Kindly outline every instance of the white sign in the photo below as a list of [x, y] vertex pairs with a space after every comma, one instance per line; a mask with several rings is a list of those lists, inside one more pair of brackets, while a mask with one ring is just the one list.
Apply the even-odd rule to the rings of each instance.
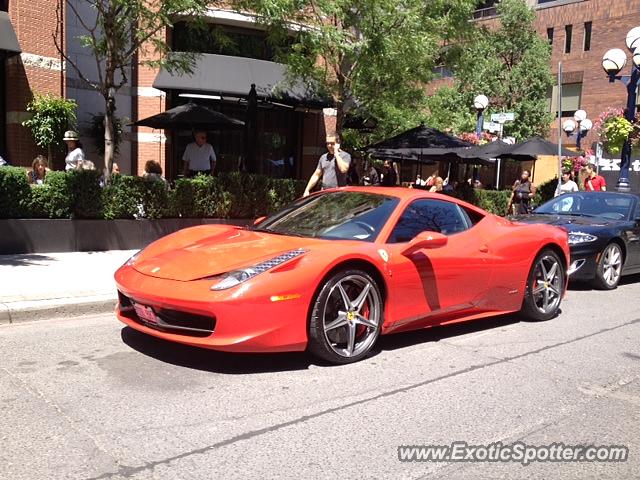
[[514, 121], [515, 119], [515, 114], [512, 112], [502, 112], [504, 113], [492, 114], [491, 117], [491, 121], [503, 124], [508, 121]]
[[496, 133], [500, 131], [500, 124], [495, 122], [484, 122], [483, 127], [483, 129], [488, 131], [490, 132], [494, 132]]

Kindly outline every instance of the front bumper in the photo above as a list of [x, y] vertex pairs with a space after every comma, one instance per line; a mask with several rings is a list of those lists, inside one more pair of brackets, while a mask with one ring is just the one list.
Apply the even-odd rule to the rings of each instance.
[[[307, 340], [306, 318], [310, 299], [303, 295], [295, 299], [273, 302], [270, 297], [291, 292], [280, 292], [272, 285], [267, 288], [270, 279], [257, 277], [243, 284], [224, 291], [213, 292], [208, 288], [213, 284], [211, 280], [179, 281], [156, 278], [142, 274], [129, 266], [125, 266], [116, 271], [115, 278], [119, 294], [119, 300], [116, 312], [118, 319], [132, 328], [147, 334], [167, 340], [189, 345], [231, 352], [266, 352], [301, 351], [306, 348]], [[156, 315], [156, 321], [149, 321], [139, 315], [133, 307], [134, 303], [151, 308]]]
[[570, 257], [569, 278], [571, 281], [578, 280], [591, 280], [595, 278], [597, 266], [597, 259], [601, 249], [588, 245], [577, 245], [571, 247], [570, 252], [571, 252]]

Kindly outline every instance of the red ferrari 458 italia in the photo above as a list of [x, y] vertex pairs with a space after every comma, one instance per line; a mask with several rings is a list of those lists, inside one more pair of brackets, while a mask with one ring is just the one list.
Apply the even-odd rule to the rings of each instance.
[[164, 339], [200, 347], [237, 352], [308, 351], [332, 363], [350, 363], [366, 357], [380, 335], [481, 318], [517, 311], [534, 320], [545, 320], [556, 316], [566, 287], [569, 253], [567, 232], [554, 226], [516, 224], [452, 197], [412, 189], [372, 187], [349, 187], [324, 191], [299, 200], [279, 212], [248, 227], [208, 225], [184, 229], [156, 241], [130, 259], [115, 274], [119, 296], [117, 318], [134, 329]]

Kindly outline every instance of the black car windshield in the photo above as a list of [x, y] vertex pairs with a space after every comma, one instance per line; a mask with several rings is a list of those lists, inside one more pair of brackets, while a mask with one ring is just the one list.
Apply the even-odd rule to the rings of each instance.
[[374, 241], [398, 204], [400, 199], [394, 197], [366, 192], [348, 191], [340, 191], [315, 195], [299, 200], [257, 225], [254, 230], [278, 234], [331, 239], [343, 239], [367, 241]]
[[605, 218], [615, 220], [626, 220], [630, 218], [631, 210], [633, 206], [633, 197], [629, 195], [625, 195], [612, 192], [579, 192], [577, 193], [563, 194], [549, 201], [535, 209], [533, 213], [539, 214], [570, 215]]

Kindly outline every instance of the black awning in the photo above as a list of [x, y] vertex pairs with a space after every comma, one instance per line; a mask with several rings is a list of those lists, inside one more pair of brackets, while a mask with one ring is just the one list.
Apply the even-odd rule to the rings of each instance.
[[15, 32], [7, 12], [0, 11], [0, 55], [3, 54], [7, 56], [13, 55], [21, 53], [21, 51]]
[[153, 83], [153, 87], [162, 90], [176, 90], [242, 98], [248, 97], [252, 84], [256, 85], [257, 97], [261, 99], [293, 106], [300, 106], [312, 108], [322, 108], [330, 106], [328, 102], [320, 97], [308, 86], [299, 81], [289, 82], [286, 75], [286, 66], [278, 63], [255, 59], [213, 54], [199, 54], [193, 73], [187, 74], [171, 73], [162, 69]]

